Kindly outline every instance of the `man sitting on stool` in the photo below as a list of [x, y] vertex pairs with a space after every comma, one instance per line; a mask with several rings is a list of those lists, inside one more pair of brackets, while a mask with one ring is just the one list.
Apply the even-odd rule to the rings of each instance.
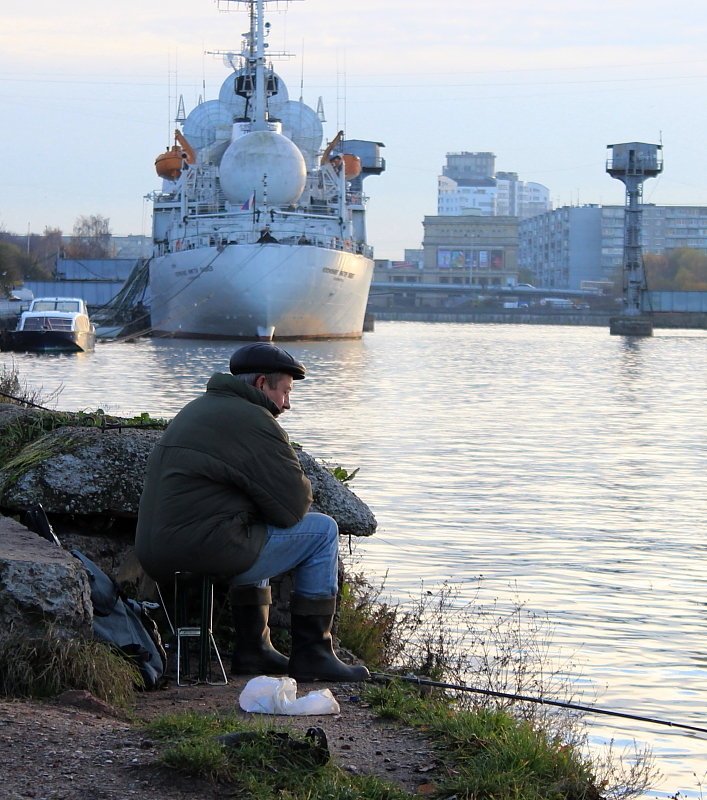
[[[208, 382], [205, 393], [185, 406], [174, 418], [149, 457], [137, 524], [136, 553], [146, 572], [155, 580], [165, 580], [179, 570], [228, 578], [236, 635], [231, 671], [235, 674], [287, 674], [299, 680], [360, 681], [370, 677], [366, 667], [344, 665], [333, 652], [331, 632], [338, 588], [338, 529], [334, 518], [308, 511], [312, 501], [311, 485], [276, 417], [290, 407], [289, 397], [294, 381], [305, 378], [305, 367], [284, 350], [267, 342], [241, 346], [230, 359], [230, 374], [215, 373]], [[272, 647], [268, 625], [271, 577], [294, 569], [294, 591], [291, 597], [292, 646], [289, 660]]]

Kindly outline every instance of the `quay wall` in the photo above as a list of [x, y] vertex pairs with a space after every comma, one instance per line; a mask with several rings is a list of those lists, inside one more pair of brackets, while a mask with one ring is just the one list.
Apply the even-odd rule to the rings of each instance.
[[[610, 318], [617, 316], [617, 312], [594, 312], [566, 311], [534, 313], [521, 310], [463, 313], [426, 310], [422, 311], [397, 311], [385, 309], [372, 311], [376, 321], [412, 321], [458, 323], [547, 325], [566, 325], [608, 327]], [[707, 312], [658, 312], [651, 314], [655, 328], [695, 329], [707, 329]]]

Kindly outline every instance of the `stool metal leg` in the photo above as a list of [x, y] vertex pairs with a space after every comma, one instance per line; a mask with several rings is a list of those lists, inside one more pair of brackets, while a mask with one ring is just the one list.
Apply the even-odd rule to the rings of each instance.
[[[201, 683], [207, 683], [210, 671], [210, 651], [212, 627], [213, 587], [211, 581], [205, 576], [202, 581], [201, 604], [200, 634], [199, 641], [199, 658], [198, 681]], [[205, 635], [207, 631], [209, 635]]]
[[[189, 573], [177, 573], [175, 575], [175, 610], [177, 649], [177, 685], [181, 686], [201, 684], [224, 685], [229, 682], [213, 634], [213, 582], [209, 576], [202, 576], [201, 595], [200, 623], [198, 627], [183, 625], [186, 620], [186, 604], [184, 594], [178, 591], [180, 578], [190, 577]], [[188, 645], [182, 651], [182, 639], [191, 637], [199, 638], [199, 661], [196, 679], [182, 680], [182, 665], [190, 673]], [[212, 655], [218, 663], [220, 676], [212, 680]]]

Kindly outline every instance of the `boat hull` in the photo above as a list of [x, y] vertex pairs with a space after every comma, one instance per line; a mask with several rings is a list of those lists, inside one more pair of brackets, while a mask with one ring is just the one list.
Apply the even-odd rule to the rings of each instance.
[[180, 251], [153, 258], [150, 264], [150, 281], [152, 297], [152, 325], [154, 334], [182, 338], [232, 339], [320, 339], [361, 337], [373, 266], [371, 259], [359, 254], [316, 246], [269, 244], [240, 244]]
[[93, 350], [95, 346], [95, 332], [58, 331], [32, 330], [28, 331], [7, 331], [2, 344], [2, 350], [22, 352], [82, 352]]

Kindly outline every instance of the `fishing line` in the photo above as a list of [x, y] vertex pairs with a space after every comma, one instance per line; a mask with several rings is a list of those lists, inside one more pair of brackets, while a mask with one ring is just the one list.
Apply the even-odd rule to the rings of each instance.
[[633, 714], [566, 702], [478, 688], [465, 685], [442, 682], [410, 675], [402, 676], [375, 672], [370, 674], [372, 682], [385, 682], [398, 679], [410, 683], [425, 686], [463, 691], [490, 696], [564, 708], [590, 713], [607, 715], [703, 733], [707, 734], [707, 728], [695, 726]]

